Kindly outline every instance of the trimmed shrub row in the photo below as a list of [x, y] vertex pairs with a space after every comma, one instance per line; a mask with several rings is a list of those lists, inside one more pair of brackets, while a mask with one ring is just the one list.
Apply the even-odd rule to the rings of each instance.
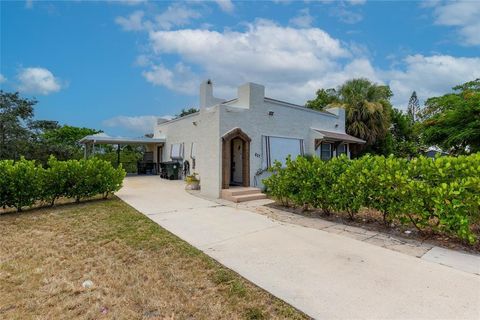
[[480, 223], [480, 153], [456, 157], [439, 157], [434, 159], [422, 157], [409, 160], [395, 157], [372, 156], [368, 155], [358, 159], [351, 160], [343, 156], [325, 162], [317, 158], [308, 158], [300, 157], [295, 160], [288, 159], [284, 168], [278, 162], [270, 169], [274, 174], [263, 180], [267, 193], [286, 206], [301, 206], [305, 208], [320, 208], [327, 214], [333, 211], [346, 215], [353, 220], [361, 208], [369, 208], [377, 210], [383, 214], [383, 219], [386, 224], [393, 222], [414, 226], [421, 231], [427, 230], [443, 234], [453, 235], [472, 244], [478, 240], [472, 229], [474, 225]]
[[83, 199], [102, 194], [104, 198], [121, 188], [125, 173], [122, 167], [114, 168], [108, 161], [97, 159], [59, 161], [51, 156], [45, 169], [33, 161], [22, 159], [18, 161], [0, 160], [0, 207], [14, 207], [19, 211], [40, 201], [53, 205], [58, 198], [71, 198], [78, 202]]

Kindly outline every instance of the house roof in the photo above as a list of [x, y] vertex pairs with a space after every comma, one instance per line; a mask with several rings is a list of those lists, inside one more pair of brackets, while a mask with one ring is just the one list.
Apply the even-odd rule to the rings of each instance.
[[337, 141], [343, 141], [353, 143], [363, 144], [367, 142], [363, 140], [347, 134], [345, 133], [341, 133], [322, 130], [321, 130], [313, 128], [311, 129], [321, 134], [324, 139], [332, 140]]
[[142, 137], [138, 138], [130, 137], [111, 137], [107, 135], [89, 135], [79, 140], [79, 143], [84, 144], [94, 143], [103, 144], [139, 144], [160, 143], [164, 143], [166, 139], [162, 138], [154, 138]]
[[[317, 110], [309, 108], [305, 106], [300, 105], [280, 100], [267, 97], [264, 97], [264, 101], [265, 101], [278, 105], [280, 105], [307, 112], [318, 113], [329, 116], [333, 117], [337, 117], [336, 115], [326, 110]], [[229, 105], [231, 103], [238, 101], [238, 98], [233, 98], [233, 99], [225, 101], [224, 100], [221, 104], [225, 105]]]

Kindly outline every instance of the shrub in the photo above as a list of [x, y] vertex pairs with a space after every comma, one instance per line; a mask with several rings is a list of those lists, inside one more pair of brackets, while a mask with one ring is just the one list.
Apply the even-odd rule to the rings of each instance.
[[323, 161], [319, 158], [315, 158], [314, 161], [316, 172], [312, 172], [312, 177], [315, 182], [315, 185], [314, 189], [310, 191], [316, 195], [316, 206], [322, 209], [325, 214], [330, 214], [332, 210], [335, 210], [338, 200], [338, 194], [334, 187], [340, 177], [345, 171], [348, 168], [350, 160], [344, 155], [340, 157], [335, 158], [330, 161]]
[[377, 210], [381, 212], [383, 216], [383, 222], [386, 224], [392, 220], [394, 215], [403, 209], [402, 204], [406, 195], [405, 190], [405, 186], [408, 182], [408, 176], [405, 170], [407, 166], [407, 160], [396, 158], [392, 156], [386, 158], [381, 156], [375, 156], [370, 163], [368, 173], [362, 172], [366, 175], [363, 187], [366, 193], [365, 202], [366, 206]]
[[9, 205], [10, 199], [12, 198], [10, 184], [10, 175], [14, 163], [13, 160], [0, 160], [0, 206], [4, 208]]
[[30, 206], [39, 201], [46, 201], [52, 206], [59, 197], [73, 198], [77, 201], [100, 194], [106, 197], [121, 188], [125, 173], [122, 167], [114, 168], [109, 162], [94, 158], [86, 160], [57, 161], [54, 157], [50, 157], [47, 168], [36, 166], [34, 161], [28, 161], [23, 158], [19, 161], [4, 160], [0, 161], [0, 206], [5, 207], [14, 207], [20, 212], [24, 206]]
[[69, 170], [68, 161], [59, 161], [51, 155], [47, 163], [48, 164], [48, 168], [44, 170], [42, 182], [42, 199], [48, 202], [52, 207], [58, 198], [66, 196], [68, 192], [69, 187], [68, 183], [69, 174]]
[[281, 204], [285, 206], [289, 206], [290, 202], [291, 194], [291, 185], [287, 184], [292, 182], [292, 179], [289, 179], [286, 175], [288, 171], [283, 168], [282, 167], [280, 162], [276, 161], [273, 166], [268, 171], [274, 174], [263, 181], [264, 183], [266, 193], [275, 199], [281, 202]]
[[346, 212], [350, 219], [354, 219], [355, 216], [365, 204], [367, 195], [366, 188], [367, 182], [370, 172], [370, 168], [372, 165], [372, 160], [370, 156], [365, 156], [360, 160], [350, 161], [343, 172], [338, 177], [336, 181], [332, 185], [334, 197], [334, 210], [342, 212]]
[[354, 160], [349, 160], [344, 156], [325, 162], [317, 158], [307, 159], [300, 157], [293, 161], [288, 159], [284, 168], [278, 163], [271, 170], [275, 173], [263, 181], [269, 194], [286, 205], [321, 208], [327, 215], [331, 209], [346, 214], [352, 220], [362, 207], [366, 207], [378, 210], [383, 214], [383, 220], [386, 225], [393, 221], [406, 225], [414, 225], [419, 231], [431, 230], [438, 233], [453, 235], [470, 243], [477, 241], [472, 226], [480, 222], [480, 153], [466, 156], [429, 158], [420, 157], [409, 160], [399, 158], [368, 155]]
[[22, 158], [11, 165], [7, 165], [3, 174], [7, 176], [6, 193], [5, 206], [15, 207], [20, 212], [24, 206], [31, 206], [34, 202], [40, 198], [41, 190], [41, 177], [42, 167], [37, 167], [33, 161], [29, 161]]

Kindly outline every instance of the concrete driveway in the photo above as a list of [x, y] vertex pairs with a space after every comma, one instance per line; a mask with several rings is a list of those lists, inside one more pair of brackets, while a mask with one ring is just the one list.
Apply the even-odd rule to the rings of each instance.
[[280, 222], [252, 212], [223, 205], [191, 195], [183, 190], [184, 181], [165, 181], [155, 176], [127, 177], [123, 188], [116, 194], [123, 200], [162, 226], [252, 282], [314, 318], [323, 319], [480, 319], [480, 277], [476, 275], [393, 251], [364, 242], [325, 231]]

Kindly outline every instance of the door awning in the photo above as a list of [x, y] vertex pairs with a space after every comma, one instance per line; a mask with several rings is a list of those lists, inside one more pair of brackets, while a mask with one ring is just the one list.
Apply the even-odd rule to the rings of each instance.
[[333, 141], [340, 141], [344, 142], [362, 144], [366, 143], [367, 142], [363, 140], [347, 134], [345, 133], [334, 132], [328, 131], [312, 128], [312, 130], [319, 134], [320, 138], [323, 139]]

